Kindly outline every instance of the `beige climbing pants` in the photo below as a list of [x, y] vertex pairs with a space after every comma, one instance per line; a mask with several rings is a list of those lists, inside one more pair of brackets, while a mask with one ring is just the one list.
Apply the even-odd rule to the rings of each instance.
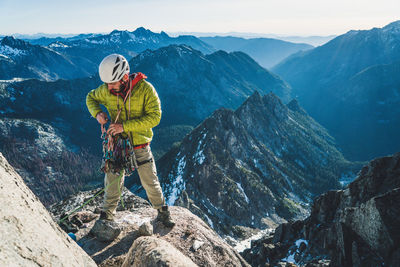
[[[162, 191], [157, 175], [156, 167], [152, 153], [149, 145], [143, 148], [135, 149], [135, 154], [138, 164], [138, 172], [142, 185], [145, 190], [149, 200], [154, 208], [157, 209], [161, 208], [165, 203], [164, 197]], [[117, 207], [124, 182], [124, 171], [122, 171], [118, 174], [111, 172], [107, 172], [105, 176], [105, 192], [103, 204], [103, 210], [107, 213], [108, 217], [112, 217]], [[121, 181], [115, 181], [119, 179]]]

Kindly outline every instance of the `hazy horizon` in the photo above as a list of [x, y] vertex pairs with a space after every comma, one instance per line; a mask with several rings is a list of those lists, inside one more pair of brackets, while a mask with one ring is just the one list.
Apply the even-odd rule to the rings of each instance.
[[[344, 33], [328, 35], [296, 35], [273, 33], [246, 32], [238, 32], [234, 31], [224, 32], [203, 32], [181, 31], [177, 31], [173, 32], [161, 30], [162, 31], [155, 31], [149, 28], [142, 26], [138, 26], [137, 28], [131, 29], [113, 29], [116, 30], [123, 31], [127, 30], [131, 32], [135, 30], [140, 27], [142, 27], [155, 33], [166, 32], [169, 36], [174, 37], [180, 35], [193, 35], [202, 37], [206, 37], [214, 35], [223, 36], [249, 36], [249, 38], [255, 36], [263, 36], [268, 37], [266, 36], [295, 37], [328, 37], [337, 36]], [[72, 37], [81, 34], [108, 34], [114, 30], [103, 32], [87, 32], [65, 33], [52, 33], [46, 32], [26, 33], [22, 33], [16, 32], [8, 34], [4, 34], [0, 32], [0, 36], [11, 36], [15, 35], [24, 36], [30, 36], [36, 38], [36, 36], [67, 36]]]
[[141, 26], [156, 32], [164, 31], [169, 32], [226, 33], [232, 32], [294, 36], [322, 36], [339, 35], [351, 30], [366, 30], [376, 27], [382, 27], [400, 18], [400, 2], [396, 0], [384, 0], [372, 3], [359, 0], [349, 2], [344, 0], [330, 1], [307, 0], [303, 1], [283, 0], [276, 2], [264, 0], [205, 0], [201, 2], [192, 0], [157, 0], [137, 1], [117, 0], [111, 1], [99, 0], [77, 1], [79, 0], [61, 1], [41, 0], [35, 1], [19, 0], [21, 1], [1, 0], [0, 5], [1, 14], [0, 19], [0, 35], [45, 33], [54, 34], [107, 33], [115, 29], [131, 31]]

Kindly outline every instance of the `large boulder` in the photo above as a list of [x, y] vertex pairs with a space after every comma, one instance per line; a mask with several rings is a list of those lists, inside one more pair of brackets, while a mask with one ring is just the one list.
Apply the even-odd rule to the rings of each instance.
[[128, 267], [132, 266], [137, 267], [157, 266], [168, 267], [196, 267], [197, 265], [189, 258], [182, 253], [169, 243], [161, 239], [154, 237], [149, 236], [147, 237], [140, 237], [136, 239], [129, 251], [125, 260], [122, 267]]
[[70, 238], [60, 228], [53, 220], [49, 213], [38, 199], [24, 183], [22, 179], [8, 163], [0, 152], [0, 230], [1, 234], [0, 243], [0, 266], [96, 266], [95, 262]]
[[90, 234], [102, 241], [107, 242], [114, 240], [120, 233], [121, 231], [118, 224], [112, 221], [104, 220], [97, 220], [93, 227], [92, 226]]

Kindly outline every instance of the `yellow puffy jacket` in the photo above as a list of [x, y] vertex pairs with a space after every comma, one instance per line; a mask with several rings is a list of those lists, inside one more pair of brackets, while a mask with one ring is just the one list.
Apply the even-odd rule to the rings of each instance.
[[[161, 107], [160, 100], [156, 91], [150, 83], [143, 79], [133, 87], [130, 99], [128, 98], [124, 106], [122, 97], [111, 94], [108, 89], [106, 84], [102, 84], [97, 88], [90, 91], [86, 98], [86, 104], [89, 111], [94, 118], [101, 111], [100, 104], [106, 107], [110, 116], [112, 122], [114, 122], [118, 112], [117, 102], [122, 109], [117, 123], [123, 123], [124, 132], [123, 135], [128, 135], [131, 141], [134, 145], [138, 145], [150, 142], [152, 140], [153, 134], [152, 128], [158, 125], [161, 119]], [[130, 101], [130, 108], [129, 119], [128, 121], [129, 103]]]

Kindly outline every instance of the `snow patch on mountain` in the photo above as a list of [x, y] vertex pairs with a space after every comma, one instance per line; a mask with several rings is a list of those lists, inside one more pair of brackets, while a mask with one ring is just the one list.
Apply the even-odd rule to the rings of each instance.
[[205, 213], [204, 216], [205, 216], [210, 227], [214, 229], [214, 226], [212, 221]]
[[53, 127], [49, 125], [47, 125], [46, 129], [40, 125], [38, 125], [37, 128], [38, 138], [35, 139], [35, 144], [38, 146], [39, 150], [39, 154], [40, 154], [44, 156], [45, 155], [49, 152], [57, 153], [58, 154], [62, 152], [62, 151], [66, 149], [65, 145], [63, 141], [56, 133]]
[[26, 55], [28, 53], [24, 50], [22, 50], [17, 48], [13, 48], [9, 46], [5, 45], [1, 46], [0, 47], [0, 54], [1, 54], [8, 57], [13, 57]]
[[47, 47], [52, 48], [68, 48], [69, 46], [65, 44], [58, 41], [53, 43], [52, 43]]
[[56, 94], [54, 95], [58, 102], [62, 105], [71, 105], [70, 101], [69, 100], [66, 95], [60, 92], [56, 92], [58, 93], [54, 93]]
[[0, 83], [12, 83], [21, 82], [28, 79], [26, 78], [12, 78], [14, 79], [6, 80], [0, 80]]
[[296, 253], [300, 253], [299, 249], [301, 244], [304, 243], [305, 243], [306, 247], [308, 245], [308, 241], [303, 239], [299, 239], [295, 241], [296, 249], [290, 253], [287, 257], [284, 258], [280, 261], [291, 263], [295, 263], [296, 265], [297, 261], [295, 259], [295, 255]]
[[[168, 206], [173, 206], [179, 195], [185, 188], [186, 187], [185, 182], [183, 179], [183, 175], [184, 169], [186, 165], [186, 160], [184, 155], [179, 161], [177, 168], [176, 176], [173, 182], [172, 183], [172, 191], [167, 201]], [[173, 174], [170, 174], [169, 177], [170, 180], [173, 180]]]
[[305, 169], [305, 165], [304, 164], [301, 160], [297, 159], [295, 159], [295, 162], [304, 169]]
[[239, 242], [236, 241], [236, 240], [229, 236], [227, 238], [229, 243], [234, 243], [234, 246], [235, 250], [239, 252], [239, 253], [245, 251], [243, 250], [247, 249], [251, 247], [251, 241], [260, 239], [264, 236], [269, 235], [275, 229], [271, 228], [267, 228], [258, 232], [258, 233], [246, 239]]
[[296, 125], [304, 130], [307, 130], [305, 128], [296, 121], [290, 116], [288, 116], [289, 120], [290, 120]]
[[204, 145], [202, 148], [202, 145], [206, 137], [207, 133], [204, 133], [200, 140], [199, 141], [196, 152], [193, 157], [199, 165], [203, 164], [204, 160], [205, 160], [205, 156], [203, 151], [204, 149]]
[[[185, 45], [181, 45], [183, 46], [181, 47], [178, 46], [176, 49], [180, 57], [181, 56], [184, 54], [192, 54], [193, 50], [189, 47]], [[186, 49], [183, 49], [184, 48]]]
[[292, 183], [289, 178], [284, 172], [283, 174], [283, 171], [275, 165], [273, 165], [274, 169], [278, 171], [285, 180], [289, 186], [291, 191], [295, 191], [294, 190]]
[[115, 43], [121, 43], [121, 41], [120, 34], [116, 35], [118, 34], [111, 34], [110, 38], [110, 42]]
[[346, 186], [352, 182], [353, 181], [354, 181], [357, 175], [356, 174], [351, 172], [346, 172], [348, 173], [343, 173], [340, 178], [339, 181], [342, 186]]
[[239, 190], [244, 197], [246, 202], [249, 203], [250, 203], [249, 199], [246, 194], [243, 188], [240, 183], [236, 182], [235, 182]]

